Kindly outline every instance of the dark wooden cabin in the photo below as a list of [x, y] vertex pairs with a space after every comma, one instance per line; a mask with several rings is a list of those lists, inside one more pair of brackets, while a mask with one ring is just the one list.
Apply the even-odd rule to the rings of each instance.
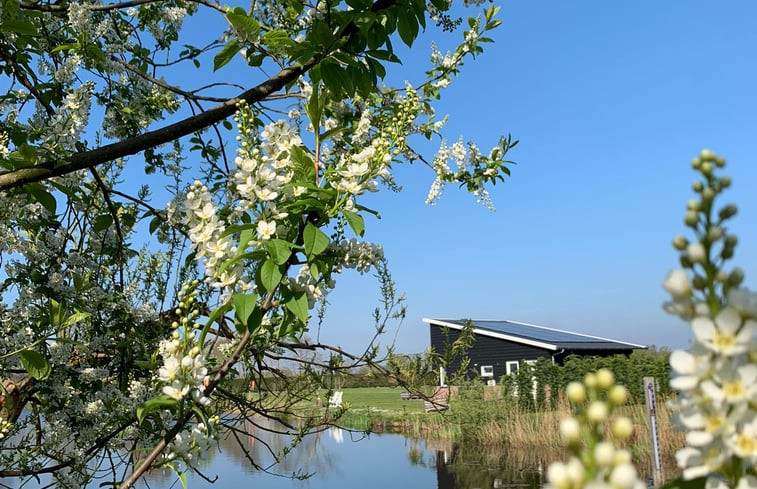
[[[470, 368], [469, 377], [477, 377], [493, 381], [516, 371], [522, 362], [534, 362], [540, 358], [545, 358], [561, 365], [566, 356], [573, 354], [585, 356], [609, 356], [619, 354], [629, 355], [634, 349], [645, 349], [646, 346], [594, 336], [513, 321], [501, 320], [472, 320], [475, 339], [468, 353], [470, 360]], [[438, 353], [444, 352], [448, 346], [457, 339], [467, 320], [431, 319], [426, 318], [422, 320], [430, 325], [430, 333], [431, 347]], [[449, 366], [450, 373], [460, 368], [459, 358]]]

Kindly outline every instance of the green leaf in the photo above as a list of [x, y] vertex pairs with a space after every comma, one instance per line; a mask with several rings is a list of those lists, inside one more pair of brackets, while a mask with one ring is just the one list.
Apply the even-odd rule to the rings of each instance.
[[365, 225], [363, 217], [356, 213], [348, 210], [343, 210], [342, 213], [346, 219], [349, 225], [355, 233], [357, 235], [363, 237], [365, 229]]
[[162, 220], [157, 216], [150, 221], [149, 226], [149, 232], [152, 236], [155, 232], [160, 226], [162, 222]]
[[20, 352], [21, 362], [25, 370], [34, 378], [38, 380], [44, 380], [51, 374], [51, 367], [44, 355], [34, 350], [23, 350]]
[[56, 215], [57, 202], [54, 196], [46, 190], [44, 186], [40, 184], [30, 184], [25, 186], [25, 190], [49, 212], [53, 215]]
[[250, 316], [257, 305], [257, 294], [241, 294], [237, 293], [232, 296], [232, 300], [234, 305], [235, 314], [240, 324], [246, 326], [246, 325]]
[[307, 322], [309, 316], [308, 307], [308, 301], [306, 296], [303, 292], [292, 296], [286, 301], [285, 306], [289, 310], [303, 323]]
[[101, 232], [105, 230], [110, 227], [113, 223], [113, 219], [110, 213], [105, 213], [107, 214], [102, 214], [96, 217], [93, 224], [93, 228], [94, 232]]
[[229, 302], [225, 302], [214, 310], [213, 310], [208, 319], [199, 337], [198, 342], [199, 346], [204, 344], [204, 339], [211, 325], [220, 317], [224, 314], [232, 309], [232, 304]]
[[408, 10], [398, 16], [398, 30], [401, 40], [409, 47], [411, 47], [418, 33], [419, 29], [416, 17], [411, 10]]
[[240, 13], [235, 8], [235, 10], [226, 14], [227, 19], [236, 31], [239, 36], [245, 41], [254, 42], [259, 38], [260, 32], [260, 24], [254, 19], [244, 12]]
[[147, 401], [136, 409], [136, 416], [140, 425], [146, 416], [153, 412], [159, 411], [164, 409], [173, 410], [177, 404], [178, 401], [166, 395], [161, 396]]
[[232, 39], [218, 52], [214, 58], [214, 71], [216, 71], [230, 62], [233, 58], [241, 49], [241, 45], [238, 40]]
[[278, 266], [272, 259], [268, 259], [260, 268], [260, 278], [261, 284], [266, 290], [270, 292], [274, 291], [281, 281], [282, 277], [282, 274]]
[[291, 255], [292, 243], [278, 239], [271, 239], [266, 242], [265, 246], [275, 264], [278, 265], [284, 265]]
[[65, 319], [61, 326], [66, 327], [71, 326], [76, 323], [84, 320], [88, 318], [92, 314], [85, 312], [77, 312]]
[[320, 254], [328, 247], [329, 239], [325, 233], [311, 223], [308, 222], [303, 232], [303, 237], [305, 253], [308, 258]]

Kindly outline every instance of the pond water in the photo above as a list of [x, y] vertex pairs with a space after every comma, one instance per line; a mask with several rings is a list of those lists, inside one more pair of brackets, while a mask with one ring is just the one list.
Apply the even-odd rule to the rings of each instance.
[[[487, 462], [486, 454], [472, 449], [465, 452], [451, 443], [409, 439], [397, 434], [374, 434], [366, 436], [337, 428], [330, 428], [323, 432], [305, 437], [282, 461], [268, 469], [269, 473], [254, 469], [245, 455], [245, 451], [262, 466], [273, 462], [271, 451], [278, 452], [286, 446], [287, 439], [266, 433], [256, 433], [258, 439], [244, 438], [241, 445], [234, 439], [222, 440], [220, 452], [202, 469], [205, 478], [218, 479], [214, 484], [195, 473], [187, 479], [190, 489], [210, 488], [263, 487], [267, 489], [384, 489], [391, 488], [445, 489], [502, 488], [508, 487], [535, 488], [542, 486], [538, 462], [519, 461], [514, 471], [494, 456], [495, 462]], [[182, 486], [171, 471], [152, 472], [141, 487], [153, 489], [167, 489]], [[310, 476], [305, 479], [293, 479], [292, 475]]]

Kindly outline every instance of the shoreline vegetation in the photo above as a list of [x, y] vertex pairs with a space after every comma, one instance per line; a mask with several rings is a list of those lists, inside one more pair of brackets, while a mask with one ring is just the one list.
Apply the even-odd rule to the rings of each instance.
[[[335, 424], [347, 429], [380, 433], [398, 433], [410, 438], [451, 442], [464, 447], [474, 447], [495, 462], [506, 454], [509, 461], [512, 457], [533, 463], [536, 453], [539, 462], [548, 463], [565, 458], [567, 453], [561, 442], [559, 427], [560, 420], [570, 415], [570, 405], [563, 395], [558, 395], [555, 404], [546, 408], [524, 408], [511, 397], [482, 396], [483, 386], [462, 389], [450, 399], [448, 411], [424, 413], [422, 399], [404, 400], [400, 396], [404, 389], [397, 387], [358, 387], [342, 389], [344, 409]], [[652, 474], [652, 447], [644, 399], [635, 399], [632, 403], [619, 409], [619, 413], [629, 417], [633, 423], [633, 434], [627, 444], [633, 455], [634, 462], [643, 474]], [[658, 397], [657, 418], [660, 446], [666, 480], [679, 476], [674, 455], [684, 444], [684, 433], [675, 430], [665, 397]], [[303, 406], [301, 415], [323, 415], [326, 408], [318, 408], [315, 401], [309, 406]]]

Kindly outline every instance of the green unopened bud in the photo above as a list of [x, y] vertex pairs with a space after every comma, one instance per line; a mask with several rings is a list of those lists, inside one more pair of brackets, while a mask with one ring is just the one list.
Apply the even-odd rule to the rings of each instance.
[[705, 175], [710, 175], [713, 169], [713, 165], [709, 162], [705, 162], [701, 164], [701, 165], [700, 171]]
[[693, 278], [692, 283], [693, 288], [697, 290], [703, 290], [707, 285], [706, 279], [704, 277], [697, 275], [696, 274]]
[[178, 309], [175, 309], [174, 313], [177, 315], [181, 315], [182, 312], [181, 309], [177, 308]]
[[715, 198], [715, 190], [710, 187], [708, 187], [703, 189], [701, 193], [703, 201], [708, 202]]
[[695, 158], [691, 160], [691, 165], [693, 169], [697, 170], [700, 168], [701, 164], [701, 162], [699, 158]]
[[672, 242], [674, 248], [680, 251], [684, 250], [687, 246], [688, 244], [688, 240], [684, 237], [679, 235], [674, 238]]
[[700, 192], [704, 189], [704, 185], [702, 182], [696, 181], [692, 186], [693, 190], [698, 193]]
[[684, 268], [691, 268], [693, 265], [693, 263], [687, 254], [681, 254], [679, 258], [680, 265]]
[[729, 259], [733, 257], [734, 253], [734, 248], [725, 247], [721, 250], [720, 256], [724, 259]]
[[716, 274], [716, 280], [721, 283], [725, 283], [728, 279], [728, 275], [725, 271], [721, 270]]
[[729, 188], [732, 182], [730, 177], [726, 176], [724, 176], [719, 181], [721, 188]]
[[193, 287], [195, 287], [199, 284], [199, 280], [198, 279], [194, 279], [191, 284], [192, 284]]
[[720, 168], [721, 168], [725, 167], [726, 163], [726, 159], [721, 157], [716, 157], [714, 161], [716, 166]]
[[590, 389], [591, 389], [595, 388], [597, 383], [596, 376], [594, 373], [587, 373], [584, 378], [583, 382], [586, 387]]
[[583, 402], [586, 398], [586, 391], [582, 383], [573, 381], [569, 383], [566, 388], [566, 394], [569, 401], [573, 404], [579, 404]]
[[721, 220], [724, 220], [729, 218], [733, 216], [737, 213], [737, 206], [732, 204], [729, 204], [722, 208], [719, 212], [719, 216]]
[[181, 320], [181, 324], [184, 325], [186, 325], [189, 321], [190, 320], [186, 317], [183, 317]]
[[698, 221], [698, 214], [694, 211], [687, 211], [685, 215], [684, 221], [686, 225], [692, 227], [696, 226], [696, 225]]
[[698, 211], [700, 207], [700, 204], [698, 200], [694, 199], [690, 199], [687, 203], [687, 210], [696, 211]]
[[587, 409], [587, 417], [591, 422], [596, 423], [601, 423], [607, 420], [609, 412], [607, 405], [601, 401], [593, 401]]
[[723, 231], [721, 227], [717, 226], [711, 226], [708, 230], [707, 237], [709, 240], [713, 242], [718, 240], [723, 237]]
[[726, 247], [731, 248], [735, 248], [738, 242], [738, 240], [737, 236], [733, 235], [729, 235], [725, 238], [724, 245]]
[[608, 399], [613, 405], [618, 406], [625, 404], [628, 398], [628, 394], [627, 390], [624, 386], [620, 385], [616, 385], [611, 388], [608, 394]]
[[601, 368], [596, 372], [597, 384], [600, 389], [607, 390], [614, 385], [615, 379], [614, 374], [609, 369], [605, 368]]
[[733, 287], [735, 286], [739, 286], [744, 279], [744, 275], [743, 271], [739, 268], [735, 268], [731, 273], [728, 278], [728, 284]]
[[611, 429], [614, 437], [621, 441], [626, 441], [633, 433], [633, 426], [631, 420], [627, 417], [620, 417], [615, 419], [612, 425]]
[[178, 322], [176, 321], [175, 321], [171, 323], [171, 327], [174, 329], [178, 328], [180, 326]]
[[716, 157], [716, 156], [711, 150], [707, 149], [703, 149], [700, 153], [699, 158], [703, 161], [714, 161]]

